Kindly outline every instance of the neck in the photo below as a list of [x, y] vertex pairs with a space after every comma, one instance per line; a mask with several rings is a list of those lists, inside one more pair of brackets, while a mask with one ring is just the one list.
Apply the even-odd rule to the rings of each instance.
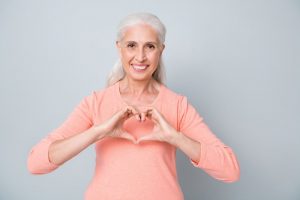
[[125, 93], [129, 93], [134, 95], [139, 96], [145, 93], [152, 93], [155, 89], [156, 81], [152, 78], [148, 80], [141, 81], [137, 81], [130, 79], [126, 76], [120, 81], [120, 90]]

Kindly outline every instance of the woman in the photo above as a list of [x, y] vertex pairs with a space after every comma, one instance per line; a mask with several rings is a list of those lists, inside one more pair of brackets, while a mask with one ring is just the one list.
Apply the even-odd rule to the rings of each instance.
[[104, 90], [94, 91], [80, 102], [65, 122], [36, 145], [31, 151], [28, 158], [28, 168], [31, 173], [36, 174], [48, 173], [54, 170], [89, 146], [95, 143], [96, 159], [95, 174], [85, 194], [85, 199], [90, 200], [98, 199], [113, 200], [119, 199], [126, 200], [141, 200], [164, 199], [180, 200], [184, 199], [177, 177], [176, 168], [176, 147], [186, 154], [194, 166], [202, 169], [216, 179], [226, 182], [233, 182], [239, 179], [239, 166], [232, 149], [221, 142], [211, 131], [204, 122], [202, 118], [188, 101], [186, 97], [172, 91], [164, 85], [164, 71], [161, 56], [164, 49], [165, 27], [157, 17], [148, 13], [138, 13], [127, 16], [120, 24], [116, 44], [120, 58], [109, 77], [107, 86]]

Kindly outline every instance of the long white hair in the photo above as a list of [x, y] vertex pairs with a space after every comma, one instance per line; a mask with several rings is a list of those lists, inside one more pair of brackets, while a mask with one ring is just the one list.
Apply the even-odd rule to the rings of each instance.
[[[117, 36], [117, 41], [120, 41], [124, 35], [125, 32], [128, 27], [138, 24], [142, 23], [146, 23], [146, 24], [151, 26], [157, 32], [159, 41], [162, 45], [165, 41], [166, 29], [164, 25], [157, 16], [154, 15], [149, 13], [135, 13], [127, 16], [122, 20], [121, 21], [118, 27]], [[120, 80], [124, 78], [125, 74], [120, 57], [116, 62], [112, 69], [112, 70], [107, 78], [106, 85], [107, 87], [114, 84]], [[159, 63], [156, 70], [155, 71], [152, 76], [156, 80], [160, 83], [164, 83], [166, 78], [164, 64], [162, 58], [162, 54], [160, 57]]]

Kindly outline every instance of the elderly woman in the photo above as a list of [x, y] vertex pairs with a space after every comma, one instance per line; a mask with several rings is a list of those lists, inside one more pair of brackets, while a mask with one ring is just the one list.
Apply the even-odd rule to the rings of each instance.
[[231, 148], [220, 141], [211, 131], [192, 105], [188, 102], [187, 97], [176, 93], [169, 89], [164, 83], [164, 71], [161, 57], [164, 49], [165, 27], [157, 17], [148, 13], [138, 13], [127, 16], [120, 24], [118, 32], [116, 45], [120, 57], [108, 79], [107, 87], [98, 91], [93, 91], [80, 102], [62, 125], [56, 129], [32, 148], [28, 157], [28, 170], [34, 174], [42, 174], [51, 172], [92, 144], [95, 144], [96, 158], [95, 173], [85, 194], [85, 199], [90, 200], [102, 199], [107, 200], [151, 200], [155, 199], [172, 200], [183, 200], [184, 196], [179, 184], [176, 169], [176, 147], [188, 156], [192, 165], [203, 170], [215, 179], [225, 182], [233, 182], [239, 179], [239, 166], [236, 158]]

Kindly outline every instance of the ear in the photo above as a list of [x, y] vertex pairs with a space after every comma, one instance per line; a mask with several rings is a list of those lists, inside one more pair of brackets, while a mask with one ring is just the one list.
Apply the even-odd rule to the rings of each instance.
[[118, 51], [120, 58], [121, 56], [121, 46], [120, 41], [116, 41], [116, 47]]
[[119, 48], [120, 48], [120, 42], [118, 41], [116, 41], [116, 47]]
[[160, 54], [161, 56], [165, 48], [165, 44], [162, 44], [160, 48], [161, 48], [161, 50]]
[[160, 48], [161, 49], [160, 53], [160, 57], [161, 56], [165, 48], [165, 44], [162, 44]]

